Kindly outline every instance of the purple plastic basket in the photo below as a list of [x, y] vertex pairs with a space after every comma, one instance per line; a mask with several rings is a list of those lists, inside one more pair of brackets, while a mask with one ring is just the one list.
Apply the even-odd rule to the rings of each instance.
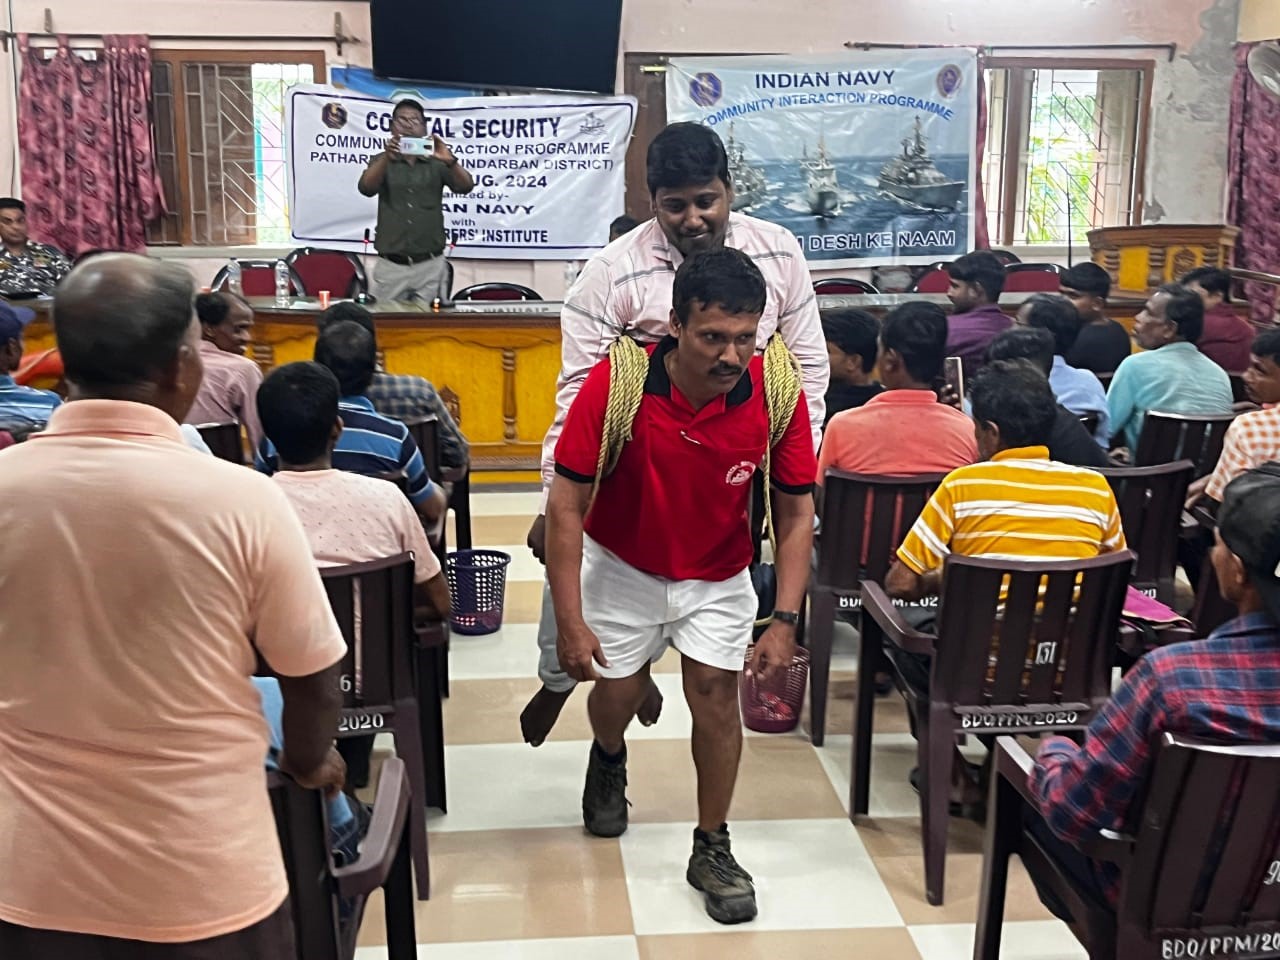
[[775, 671], [768, 681], [762, 681], [748, 669], [755, 645], [748, 648], [744, 669], [740, 677], [740, 705], [745, 726], [753, 731], [767, 733], [783, 733], [791, 731], [798, 725], [806, 691], [809, 665], [808, 649], [797, 647], [790, 667]]
[[497, 631], [502, 626], [507, 568], [511, 561], [511, 556], [500, 551], [478, 549], [457, 551], [447, 556], [447, 576], [452, 602], [451, 624], [453, 632], [464, 635], [486, 635]]

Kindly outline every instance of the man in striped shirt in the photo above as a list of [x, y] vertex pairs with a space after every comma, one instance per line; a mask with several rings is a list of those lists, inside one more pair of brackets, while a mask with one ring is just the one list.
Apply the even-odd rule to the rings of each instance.
[[44, 429], [52, 412], [62, 401], [56, 394], [16, 384], [11, 373], [19, 367], [23, 353], [23, 331], [34, 315], [30, 309], [17, 308], [0, 301], [0, 429], [9, 433], [16, 439], [23, 439], [27, 434]]
[[[343, 427], [332, 455], [333, 469], [372, 476], [399, 474], [405, 478], [407, 496], [420, 515], [431, 524], [436, 524], [444, 514], [446, 502], [443, 490], [428, 477], [420, 451], [403, 423], [377, 413], [364, 393], [372, 379], [376, 360], [375, 342], [367, 330], [354, 322], [344, 321], [325, 328], [318, 336], [315, 351], [316, 362], [329, 369], [338, 379], [342, 396], [339, 403], [339, 414]], [[270, 475], [279, 470], [279, 455], [270, 438], [264, 438], [255, 461], [258, 470]]]
[[[983, 461], [951, 471], [933, 495], [902, 544], [885, 581], [886, 592], [894, 598], [912, 602], [940, 592], [943, 561], [951, 553], [967, 556], [1019, 560], [1086, 559], [1126, 548], [1117, 502], [1106, 479], [1099, 473], [1049, 460], [1047, 441], [1056, 417], [1056, 400], [1046, 378], [1025, 360], [1003, 360], [990, 363], [970, 384], [976, 440]], [[885, 649], [909, 684], [926, 696], [930, 685], [931, 658], [906, 653], [889, 643]], [[953, 776], [953, 800], [968, 804], [980, 802], [982, 794], [958, 754]]]

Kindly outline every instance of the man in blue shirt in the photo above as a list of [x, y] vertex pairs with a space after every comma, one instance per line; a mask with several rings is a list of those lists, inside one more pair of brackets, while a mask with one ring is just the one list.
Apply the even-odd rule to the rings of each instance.
[[1065, 409], [1078, 417], [1090, 416], [1096, 418], [1095, 439], [1104, 450], [1109, 446], [1111, 434], [1106, 392], [1094, 372], [1069, 365], [1066, 358], [1078, 338], [1082, 325], [1081, 318], [1070, 301], [1058, 294], [1036, 293], [1023, 303], [1015, 320], [1017, 325], [1047, 330], [1054, 338], [1054, 353], [1049, 381], [1058, 402]]
[[[332, 455], [332, 468], [365, 475], [401, 474], [406, 480], [406, 494], [420, 515], [434, 526], [443, 515], [447, 504], [444, 492], [428, 475], [420, 452], [406, 426], [399, 421], [378, 414], [365, 394], [372, 380], [376, 364], [376, 344], [369, 332], [356, 322], [344, 321], [327, 326], [317, 337], [314, 359], [338, 378], [342, 396], [338, 407], [343, 427]], [[270, 440], [264, 437], [254, 464], [261, 472], [272, 474], [279, 468], [278, 454]]]
[[1128, 356], [1117, 369], [1108, 392], [1108, 404], [1114, 436], [1135, 452], [1147, 412], [1155, 412], [1205, 416], [1231, 413], [1233, 400], [1229, 378], [1224, 370], [1198, 350], [1196, 344], [1203, 330], [1204, 308], [1199, 296], [1181, 284], [1167, 284], [1159, 288], [1136, 319], [1132, 335], [1144, 352]]
[[26, 435], [44, 429], [52, 412], [62, 401], [56, 394], [16, 384], [11, 374], [20, 364], [23, 353], [23, 331], [34, 315], [29, 309], [15, 307], [0, 301], [0, 429], [9, 433], [17, 440], [25, 439]]

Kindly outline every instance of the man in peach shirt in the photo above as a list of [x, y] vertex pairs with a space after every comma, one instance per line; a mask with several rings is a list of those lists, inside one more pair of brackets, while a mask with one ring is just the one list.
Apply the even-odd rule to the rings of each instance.
[[57, 291], [53, 318], [73, 401], [56, 411], [46, 432], [0, 454], [0, 597], [0, 955], [7, 960], [67, 960], [227, 958], [273, 960], [294, 955], [288, 888], [262, 771], [269, 738], [251, 677], [259, 653], [281, 679], [285, 749], [280, 765], [306, 786], [335, 787], [345, 772], [331, 744], [340, 708], [336, 669], [345, 649], [300, 525], [277, 486], [251, 471], [199, 455], [184, 446], [178, 427], [200, 384], [202, 371], [191, 278], [184, 268], [129, 254], [106, 254], [88, 261], [68, 275]]

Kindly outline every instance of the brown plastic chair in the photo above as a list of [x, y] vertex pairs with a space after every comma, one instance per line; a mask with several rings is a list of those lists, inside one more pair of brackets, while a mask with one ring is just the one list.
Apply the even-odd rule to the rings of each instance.
[[420, 714], [440, 710], [439, 696], [418, 699], [412, 652], [415, 644], [413, 586], [414, 565], [412, 555], [407, 553], [386, 559], [321, 569], [321, 575], [332, 609], [348, 648], [341, 664], [342, 713], [337, 734], [339, 739], [375, 735], [384, 729], [394, 735], [397, 756], [405, 762], [413, 797], [410, 815], [410, 834], [419, 900], [429, 898], [429, 874], [425, 809], [429, 805]]
[[205, 424], [197, 425], [196, 430], [215, 457], [239, 465], [245, 465], [244, 449], [240, 423], [233, 422]]
[[1194, 465], [1190, 460], [1184, 459], [1155, 466], [1099, 469], [1111, 486], [1119, 508], [1128, 548], [1138, 554], [1130, 585], [1167, 605], [1172, 605], [1182, 515], [1188, 487], [1193, 477]]
[[[1126, 550], [1086, 560], [1023, 562], [950, 556], [945, 560], [935, 637], [910, 627], [880, 586], [867, 580], [862, 585], [862, 643], [876, 645], [886, 638], [905, 652], [933, 656], [929, 695], [920, 697], [900, 675], [899, 684], [916, 723], [927, 900], [935, 906], [943, 901], [950, 775], [955, 742], [965, 734], [1036, 733], [1083, 729], [1110, 695], [1110, 671], [1133, 554]], [[873, 714], [866, 710], [866, 720], [855, 714], [850, 818], [868, 811]], [[1002, 586], [1008, 584], [1002, 616], [998, 613]]]
[[974, 960], [995, 960], [999, 956], [1009, 856], [1017, 854], [1036, 881], [1051, 890], [1071, 910], [1071, 930], [1093, 960], [1162, 960], [1169, 957], [1257, 957], [1274, 954], [1280, 921], [1280, 885], [1277, 881], [1275, 824], [1280, 805], [1280, 745], [1216, 745], [1164, 732], [1156, 739], [1150, 778], [1141, 793], [1146, 798], [1130, 818], [1136, 833], [1129, 835], [1104, 830], [1081, 848], [1086, 855], [1120, 865], [1121, 887], [1114, 911], [1077, 888], [1053, 858], [1024, 827], [1024, 812], [1035, 804], [1026, 783], [1032, 760], [1013, 739], [1002, 737], [997, 740], [974, 951]]
[[453, 295], [454, 301], [540, 301], [544, 299], [535, 291], [524, 285], [507, 282], [490, 282], [471, 285], [464, 288]]
[[[306, 790], [279, 773], [268, 774], [268, 786], [288, 882], [297, 960], [351, 960], [355, 953], [357, 936], [368, 898], [375, 890], [382, 889], [388, 960], [413, 960], [417, 954], [409, 835], [405, 828], [412, 800], [403, 762], [392, 757], [381, 768], [370, 825], [356, 862], [335, 868], [329, 851], [326, 806], [319, 791]], [[344, 923], [339, 917], [338, 898], [353, 901], [353, 913]]]
[[1185, 415], [1152, 411], [1146, 415], [1134, 458], [1134, 466], [1146, 466], [1184, 459], [1192, 461], [1195, 466], [1195, 479], [1205, 476], [1215, 468], [1222, 451], [1225, 433], [1237, 414], [1207, 415]]
[[445, 468], [441, 460], [441, 443], [438, 419], [433, 417], [410, 418], [404, 421], [422, 454], [428, 473], [434, 481], [444, 481], [453, 484], [447, 507], [455, 513], [455, 529], [458, 549], [472, 549], [472, 532], [469, 494], [470, 466]]
[[[881, 584], [899, 546], [945, 474], [932, 474], [898, 478], [855, 474], [830, 468], [824, 476], [822, 526], [818, 539], [816, 566], [809, 589], [809, 621], [806, 643], [810, 654], [810, 734], [815, 747], [824, 744], [826, 709], [836, 611], [857, 611], [861, 605], [861, 584], [865, 579]], [[884, 658], [879, 647], [860, 641], [855, 710], [869, 714], [874, 704], [874, 677]]]
[[861, 279], [845, 277], [819, 279], [813, 283], [814, 293], [819, 296], [834, 295], [877, 295], [881, 292], [872, 284]]

